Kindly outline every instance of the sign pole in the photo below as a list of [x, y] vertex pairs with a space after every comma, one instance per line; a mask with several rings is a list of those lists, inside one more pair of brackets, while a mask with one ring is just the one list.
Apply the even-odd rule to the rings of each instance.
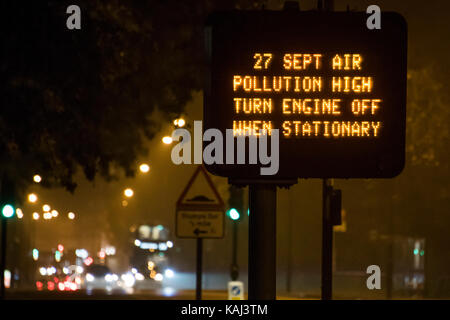
[[203, 243], [203, 239], [201, 238], [197, 238], [197, 253], [196, 274], [196, 300], [201, 300], [202, 298], [202, 261]]
[[321, 288], [321, 300], [332, 300], [332, 271], [333, 225], [331, 214], [331, 205], [330, 207], [332, 188], [330, 179], [323, 179], [322, 188], [322, 212], [323, 216], [322, 229], [322, 262], [321, 279], [322, 283]]
[[249, 191], [250, 216], [249, 217], [249, 259], [248, 282], [249, 287], [248, 300], [276, 300], [276, 190], [276, 184], [250, 184]]
[[7, 218], [6, 218], [2, 216], [0, 217], [1, 223], [1, 252], [0, 273], [1, 271], [0, 278], [0, 299], [5, 299], [5, 285], [4, 281], [5, 281], [4, 275], [6, 267], [6, 258], [7, 244], [6, 246], [7, 238]]
[[233, 231], [232, 238], [232, 256], [231, 275], [231, 279], [232, 281], [236, 281], [238, 279], [239, 275], [239, 268], [237, 262], [237, 242], [238, 222], [236, 221], [232, 221], [232, 233]]

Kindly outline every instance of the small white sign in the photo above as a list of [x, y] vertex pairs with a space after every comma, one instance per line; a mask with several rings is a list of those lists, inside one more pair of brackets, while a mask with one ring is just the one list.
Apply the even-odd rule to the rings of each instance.
[[244, 286], [243, 282], [239, 281], [231, 281], [229, 282], [228, 283], [228, 300], [244, 300]]
[[181, 211], [176, 212], [176, 235], [180, 238], [223, 238], [224, 234], [224, 212], [215, 212], [199, 211], [197, 212]]

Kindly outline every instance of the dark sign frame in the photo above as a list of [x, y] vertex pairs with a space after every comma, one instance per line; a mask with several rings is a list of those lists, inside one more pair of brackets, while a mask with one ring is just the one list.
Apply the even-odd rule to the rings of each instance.
[[[376, 117], [382, 124], [382, 134], [375, 138], [287, 138], [283, 137], [281, 123], [287, 116], [277, 113], [262, 116], [242, 115], [239, 120], [272, 119], [275, 128], [280, 129], [280, 158], [278, 174], [271, 176], [260, 176], [261, 165], [239, 164], [204, 164], [209, 172], [234, 179], [273, 180], [296, 178], [393, 178], [403, 170], [405, 159], [407, 43], [407, 23], [400, 14], [392, 12], [381, 12], [381, 29], [369, 30], [365, 24], [369, 15], [364, 12], [276, 11], [231, 11], [214, 13], [208, 19], [206, 25], [206, 48], [208, 63], [204, 93], [204, 119], [203, 130], [217, 128], [225, 135], [225, 129], [231, 129], [233, 121], [238, 118], [233, 112], [233, 98], [237, 96], [232, 87], [233, 75], [240, 74], [259, 75], [253, 68], [253, 55], [258, 52], [271, 52], [274, 56], [272, 69], [261, 73], [268, 76], [288, 74], [282, 68], [282, 54], [287, 53], [322, 53], [329, 60], [334, 54], [359, 53], [364, 57], [363, 70], [359, 72], [337, 73], [324, 63], [323, 69], [317, 72], [291, 72], [292, 75], [317, 75], [329, 79], [333, 76], [356, 75], [372, 76], [374, 80], [373, 92], [362, 94], [322, 93], [309, 96], [298, 94], [297, 98], [341, 98], [347, 107], [352, 99], [382, 99], [382, 106]], [[338, 120], [349, 121], [357, 120], [353, 114], [345, 114]], [[279, 107], [283, 95], [269, 94]]]

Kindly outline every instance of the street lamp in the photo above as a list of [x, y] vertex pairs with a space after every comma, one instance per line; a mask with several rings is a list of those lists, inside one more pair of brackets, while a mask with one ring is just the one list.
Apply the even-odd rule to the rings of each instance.
[[162, 142], [165, 144], [171, 144], [173, 140], [172, 139], [170, 136], [166, 136], [162, 138]]
[[33, 193], [32, 193], [28, 195], [28, 201], [31, 203], [35, 203], [38, 199], [37, 195]]
[[18, 219], [22, 219], [23, 217], [23, 211], [19, 208], [16, 209], [16, 214], [18, 218]]
[[43, 207], [42, 206], [44, 212], [48, 212], [52, 209], [51, 208], [48, 204], [44, 204]]
[[5, 278], [6, 264], [7, 232], [7, 221], [14, 216], [15, 210], [15, 202], [16, 196], [14, 183], [7, 179], [2, 179], [1, 184], [0, 202], [1, 214], [0, 218], [1, 222], [1, 245], [0, 268], [0, 298], [4, 300], [5, 294]]
[[33, 180], [34, 182], [39, 183], [40, 183], [42, 179], [40, 175], [36, 174], [35, 176], [34, 174]]
[[126, 188], [124, 191], [124, 195], [129, 198], [130, 198], [134, 195], [134, 191], [130, 188]]
[[179, 127], [183, 127], [185, 124], [185, 120], [181, 118], [174, 120], [174, 125]]
[[141, 164], [139, 168], [142, 173], [148, 173], [150, 169], [149, 165], [144, 163], [145, 164]]
[[68, 214], [68, 218], [72, 220], [75, 218], [75, 214], [73, 212], [69, 212]]

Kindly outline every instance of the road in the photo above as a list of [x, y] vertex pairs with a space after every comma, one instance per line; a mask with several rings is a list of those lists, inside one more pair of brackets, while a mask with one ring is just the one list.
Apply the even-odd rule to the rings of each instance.
[[[163, 291], [165, 290], [150, 290], [135, 292], [131, 294], [120, 293], [106, 294], [101, 292], [89, 295], [84, 291], [80, 290], [75, 292], [41, 291], [25, 291], [7, 292], [6, 296], [6, 300], [87, 300], [123, 300], [195, 300], [195, 290]], [[227, 300], [227, 292], [220, 290], [203, 290], [203, 300]], [[277, 300], [299, 300], [299, 298], [291, 296], [277, 296]], [[245, 295], [245, 299], [247, 299], [247, 295]]]

